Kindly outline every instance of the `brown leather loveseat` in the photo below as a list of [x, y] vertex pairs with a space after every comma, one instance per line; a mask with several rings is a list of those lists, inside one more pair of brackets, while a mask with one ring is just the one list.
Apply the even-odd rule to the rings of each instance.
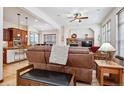
[[66, 65], [62, 65], [54, 64], [49, 63], [49, 59], [51, 51], [51, 47], [45, 46], [33, 46], [29, 48], [28, 48], [27, 52], [26, 55], [27, 53], [27, 58], [29, 61], [29, 63], [34, 65], [34, 68], [43, 69], [55, 71], [72, 73], [74, 70], [76, 73], [76, 80], [79, 81], [80, 81], [91, 84], [92, 80], [92, 72], [93, 62], [94, 58], [93, 60], [93, 55], [88, 52], [90, 51], [86, 48], [78, 47], [71, 47], [69, 48], [67, 64]]

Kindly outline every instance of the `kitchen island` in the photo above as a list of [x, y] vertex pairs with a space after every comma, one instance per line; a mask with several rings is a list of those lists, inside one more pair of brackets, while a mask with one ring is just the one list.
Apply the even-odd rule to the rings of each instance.
[[12, 63], [15, 62], [21, 61], [26, 59], [26, 52], [27, 48], [26, 47], [24, 48], [10, 47], [6, 47], [8, 48], [3, 48], [3, 63], [6, 64]]

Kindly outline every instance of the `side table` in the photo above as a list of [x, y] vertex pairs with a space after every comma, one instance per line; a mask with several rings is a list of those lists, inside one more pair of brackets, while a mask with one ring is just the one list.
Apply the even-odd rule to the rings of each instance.
[[123, 67], [120, 65], [112, 61], [107, 62], [104, 60], [95, 60], [96, 66], [96, 77], [99, 82], [99, 83], [101, 86], [106, 85], [122, 85], [123, 83]]

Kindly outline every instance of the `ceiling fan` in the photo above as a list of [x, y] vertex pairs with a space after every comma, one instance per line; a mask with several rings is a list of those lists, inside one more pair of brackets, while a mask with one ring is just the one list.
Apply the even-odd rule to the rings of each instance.
[[78, 21], [79, 23], [82, 22], [82, 19], [87, 19], [89, 18], [81, 15], [83, 14], [79, 13], [74, 13], [73, 16], [67, 18], [71, 18], [73, 19], [69, 21], [71, 22], [76, 21]]

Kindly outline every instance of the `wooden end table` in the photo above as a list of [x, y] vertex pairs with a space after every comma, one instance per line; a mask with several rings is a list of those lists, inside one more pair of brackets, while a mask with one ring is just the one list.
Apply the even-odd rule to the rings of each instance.
[[99, 83], [101, 86], [106, 85], [122, 85], [123, 83], [123, 67], [120, 65], [112, 61], [105, 62], [107, 61], [104, 60], [95, 60], [96, 66], [96, 77], [99, 82]]

